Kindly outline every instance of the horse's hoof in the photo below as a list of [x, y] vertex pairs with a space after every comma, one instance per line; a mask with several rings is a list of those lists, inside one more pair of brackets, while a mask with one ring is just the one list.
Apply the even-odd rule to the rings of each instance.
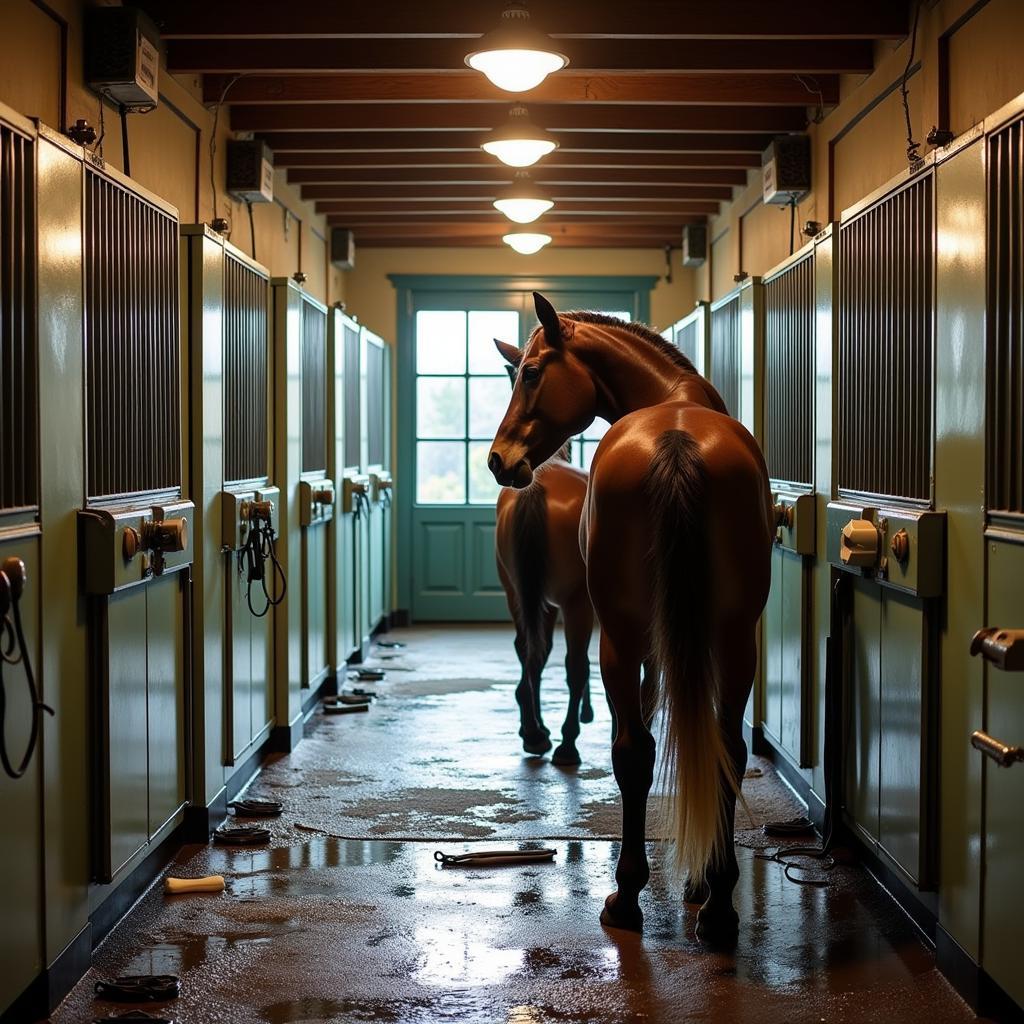
[[527, 753], [537, 756], [541, 756], [553, 748], [550, 739], [545, 735], [541, 734], [530, 739], [524, 739], [523, 748]]
[[643, 931], [643, 914], [638, 904], [624, 906], [617, 892], [608, 896], [600, 916], [601, 925], [607, 927], [639, 932]]
[[685, 903], [692, 904], [696, 904], [701, 906], [709, 899], [710, 891], [706, 882], [698, 883], [693, 883], [688, 880], [685, 884], [683, 890], [683, 899]]
[[593, 722], [594, 718], [594, 712], [592, 706], [586, 705], [582, 707], [580, 714], [580, 721], [584, 724], [589, 724]]
[[706, 908], [702, 908], [698, 913], [696, 925], [696, 935], [699, 940], [706, 945], [713, 948], [728, 949], [735, 947], [738, 939], [739, 924], [738, 915], [732, 907], [724, 910], [716, 910], [709, 912]]
[[555, 750], [551, 758], [552, 764], [560, 766], [577, 766], [581, 764], [581, 758], [577, 749], [573, 746], [562, 743]]

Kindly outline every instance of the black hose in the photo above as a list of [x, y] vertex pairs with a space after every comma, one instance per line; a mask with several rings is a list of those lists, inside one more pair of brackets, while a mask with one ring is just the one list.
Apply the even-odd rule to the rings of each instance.
[[[43, 711], [54, 716], [54, 710], [39, 699], [39, 694], [23, 627], [20, 611], [20, 592], [16, 592], [6, 571], [0, 571], [0, 584], [10, 596], [10, 611], [0, 622], [0, 762], [5, 773], [14, 780], [23, 777], [30, 763], [40, 736], [40, 721]], [[6, 692], [3, 668], [4, 664], [11, 665], [23, 664], [32, 709], [30, 733], [24, 754], [17, 768], [13, 766], [7, 747], [6, 730]]]
[[251, 254], [254, 261], [257, 259], [256, 252], [254, 218], [252, 202], [248, 199], [246, 202], [250, 227], [251, 243]]

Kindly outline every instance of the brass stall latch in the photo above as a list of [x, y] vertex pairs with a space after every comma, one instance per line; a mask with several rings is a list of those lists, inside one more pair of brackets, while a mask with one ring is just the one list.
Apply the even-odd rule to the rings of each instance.
[[1004, 629], [997, 627], [987, 627], [976, 632], [971, 642], [970, 655], [981, 655], [985, 661], [1004, 671], [1024, 671], [1024, 629]]
[[188, 547], [188, 521], [184, 518], [172, 518], [161, 520], [144, 520], [138, 530], [128, 526], [123, 533], [123, 555], [126, 561], [132, 561], [140, 551], [152, 552], [151, 566], [153, 575], [162, 575], [165, 563], [164, 554], [169, 553], [182, 552]]
[[843, 563], [851, 567], [872, 568], [878, 564], [880, 553], [880, 537], [878, 527], [868, 519], [852, 519], [842, 528], [840, 556]]

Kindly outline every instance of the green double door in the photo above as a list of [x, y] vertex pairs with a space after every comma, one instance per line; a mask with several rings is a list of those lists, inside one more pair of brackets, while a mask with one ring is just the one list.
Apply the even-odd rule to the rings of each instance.
[[[585, 280], [572, 287], [544, 287], [540, 281], [517, 287], [445, 287], [439, 279], [418, 279], [431, 286], [403, 288], [404, 279], [394, 279], [400, 290], [399, 389], [399, 463], [404, 484], [400, 494], [399, 599], [417, 621], [504, 621], [509, 615], [496, 569], [494, 553], [495, 503], [499, 490], [486, 465], [490, 447], [509, 400], [510, 386], [505, 367], [493, 344], [495, 338], [523, 345], [536, 325], [532, 292], [541, 289], [559, 310], [596, 309], [631, 318], [646, 317], [650, 279], [630, 279], [611, 289], [603, 278], [588, 287]], [[577, 461], [589, 460], [605, 425], [597, 422], [582, 443], [575, 445]]]

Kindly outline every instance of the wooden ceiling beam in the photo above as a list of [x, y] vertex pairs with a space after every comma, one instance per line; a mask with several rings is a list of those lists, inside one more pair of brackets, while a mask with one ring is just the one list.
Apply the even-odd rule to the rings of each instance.
[[[412, 174], [427, 172], [469, 174], [494, 171], [511, 172], [491, 156], [477, 149], [469, 151], [407, 151], [403, 152], [331, 150], [321, 152], [303, 151], [279, 151], [274, 154], [275, 165], [292, 169], [289, 174], [311, 169], [364, 175], [372, 173], [404, 170]], [[752, 152], [722, 153], [687, 152], [670, 153], [654, 152], [641, 153], [634, 149], [618, 152], [599, 152], [577, 151], [564, 147], [545, 157], [533, 170], [536, 175], [553, 171], [615, 172], [649, 170], [665, 171], [734, 169], [744, 176], [747, 168], [760, 166], [760, 155]], [[689, 142], [692, 136], [680, 136]]]
[[[791, 38], [787, 33], [796, 22], [788, 10], [777, 16], [787, 35], [780, 39], [674, 39], [657, 33], [651, 38], [565, 39], [563, 47], [575, 72], [607, 73], [611, 71], [784, 73], [817, 74], [869, 73], [873, 67], [873, 43], [860, 40], [804, 40]], [[167, 43], [167, 65], [172, 73], [286, 74], [367, 70], [379, 74], [404, 71], [443, 71], [464, 69], [464, 57], [471, 44], [463, 39], [370, 38], [366, 39], [326, 38], [319, 36], [299, 39], [261, 38], [173, 39]], [[644, 5], [622, 5], [627, 16]], [[388, 12], [392, 26], [402, 23]], [[857, 21], [860, 12], [853, 10], [850, 21]], [[707, 4], [729, 10], [729, 4]]]
[[[401, 217], [413, 217], [419, 215], [436, 215], [454, 218], [478, 215], [494, 217], [495, 211], [491, 203], [477, 200], [441, 200], [417, 199], [413, 200], [324, 200], [316, 203], [317, 212], [325, 214], [342, 214], [349, 217], [373, 214]], [[569, 216], [580, 213], [598, 213], [610, 217], [633, 217], [640, 215], [718, 214], [720, 207], [718, 201], [658, 199], [630, 199], [619, 201], [596, 198], [564, 200], [557, 207], [557, 216]]]
[[[447, 223], [431, 222], [410, 222], [406, 224], [395, 222], [369, 222], [353, 226], [368, 234], [403, 234], [409, 237], [432, 235], [442, 231], [453, 237], [477, 237], [483, 235], [502, 235], [515, 228], [506, 222], [487, 221], [469, 222], [456, 221]], [[537, 229], [549, 234], [631, 234], [635, 235], [663, 233], [667, 230], [675, 230], [672, 226], [690, 222], [686, 219], [630, 222], [610, 222], [596, 217], [580, 217], [571, 222], [547, 221]]]
[[[859, 0], [856, 5], [822, 3], [818, 0], [788, 0], [783, 10], [759, 0], [731, 0], [728, 4], [694, 0], [655, 0], [639, 4], [623, 4], [618, 0], [533, 0], [529, 8], [537, 26], [558, 36], [586, 37], [662, 35], [679, 38], [735, 37], [864, 39], [904, 37], [908, 30], [908, 5], [885, 0]], [[248, 0], [243, 9], [206, 0], [141, 0], [140, 4], [157, 21], [166, 39], [281, 38], [322, 35], [343, 38], [404, 36], [470, 38], [490, 30], [497, 21], [497, 5], [471, 0], [392, 0], [387, 4], [282, 4], [277, 0]]]
[[[509, 104], [413, 104], [399, 105], [364, 103], [360, 104], [291, 104], [231, 107], [231, 126], [235, 131], [284, 132], [335, 131], [390, 131], [419, 132], [459, 130], [484, 133], [506, 121]], [[593, 104], [530, 104], [530, 112], [536, 123], [558, 132], [605, 131], [628, 133], [657, 132], [754, 132], [777, 133], [803, 131], [808, 122], [803, 108], [768, 106], [692, 106]]]
[[[588, 131], [558, 134], [559, 154], [583, 152], [596, 153], [625, 153], [640, 162], [647, 151], [670, 154], [702, 153], [751, 154], [755, 166], [760, 164], [760, 155], [772, 139], [771, 133], [637, 133]], [[479, 154], [484, 135], [465, 131], [399, 132], [374, 131], [358, 132], [282, 132], [259, 132], [273, 152], [300, 151], [383, 152], [397, 154], [429, 153], [443, 151]]]
[[[490, 166], [486, 164], [468, 167], [397, 167], [368, 169], [359, 167], [290, 168], [287, 175], [289, 183], [303, 185], [330, 184], [343, 185], [429, 184], [452, 185], [509, 185], [515, 180], [513, 170], [492, 160]], [[626, 165], [611, 168], [593, 167], [558, 167], [545, 161], [533, 168], [531, 176], [538, 185], [599, 185], [605, 183], [619, 185], [662, 185], [668, 187], [683, 185], [713, 185], [744, 186], [747, 181], [747, 170], [712, 168], [699, 169], [663, 168], [638, 168]]]
[[[839, 76], [824, 74], [809, 80], [801, 76], [781, 74], [712, 75], [680, 73], [667, 74], [602, 74], [564, 73], [550, 76], [529, 94], [529, 103], [641, 103], [733, 105], [835, 105], [839, 99]], [[469, 70], [414, 74], [341, 73], [332, 75], [248, 76], [234, 80], [226, 75], [204, 75], [204, 101], [215, 104], [223, 95], [232, 106], [253, 104], [308, 103], [508, 103], [509, 96], [475, 71]]]
[[[333, 184], [308, 185], [302, 188], [302, 199], [314, 201], [339, 199], [353, 201], [384, 200], [401, 202], [411, 200], [455, 201], [480, 200], [491, 202], [501, 194], [501, 188], [491, 184], [477, 185], [457, 185], [440, 184], [410, 185], [382, 183], [373, 185]], [[556, 184], [547, 190], [555, 202], [577, 199], [600, 199], [611, 202], [638, 199], [675, 200], [730, 200], [733, 195], [732, 187], [727, 185], [685, 185], [661, 186], [587, 182], [581, 185]]]

